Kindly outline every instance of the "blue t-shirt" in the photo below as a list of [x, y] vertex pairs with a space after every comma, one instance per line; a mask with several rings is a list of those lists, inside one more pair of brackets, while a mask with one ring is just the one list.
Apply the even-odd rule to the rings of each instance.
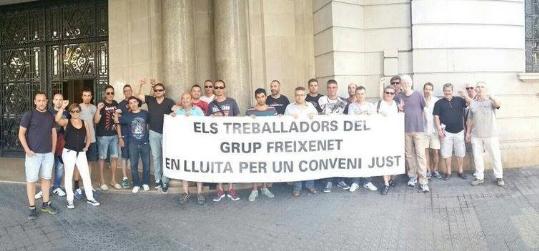
[[149, 134], [148, 127], [148, 122], [149, 116], [147, 110], [141, 110], [138, 113], [128, 112], [122, 115], [120, 122], [122, 126], [126, 126], [128, 130], [128, 138], [129, 142], [136, 143], [134, 144], [140, 145], [148, 143]]
[[[195, 106], [193, 106], [190, 111], [190, 116], [204, 116], [204, 112], [199, 107]], [[185, 116], [186, 114], [186, 110], [184, 108], [180, 108], [176, 110], [176, 115], [180, 115]]]

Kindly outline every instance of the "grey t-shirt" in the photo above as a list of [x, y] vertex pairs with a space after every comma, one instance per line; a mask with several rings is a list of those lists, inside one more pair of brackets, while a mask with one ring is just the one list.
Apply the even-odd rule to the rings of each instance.
[[423, 113], [425, 105], [426, 105], [424, 97], [417, 91], [413, 91], [411, 95], [407, 97], [402, 91], [399, 95], [399, 99], [404, 102], [405, 124], [405, 133], [421, 132], [425, 132], [424, 123], [425, 118]]
[[85, 120], [86, 124], [90, 130], [90, 141], [91, 143], [95, 143], [96, 139], [95, 135], [94, 122], [94, 116], [97, 110], [96, 106], [92, 104], [90, 104], [86, 105], [81, 103], [80, 105], [81, 107], [80, 117], [84, 122]]
[[490, 99], [481, 101], [477, 100], [473, 100], [469, 107], [468, 121], [470, 121], [473, 123], [472, 132], [473, 137], [483, 138], [494, 137], [498, 136], [496, 124], [496, 117], [495, 112], [496, 108], [493, 103]]

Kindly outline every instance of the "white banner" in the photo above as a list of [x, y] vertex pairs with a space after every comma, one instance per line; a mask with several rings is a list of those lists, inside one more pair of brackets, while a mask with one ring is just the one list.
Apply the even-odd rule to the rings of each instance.
[[191, 117], [178, 116], [172, 117], [165, 114], [164, 123], [163, 148], [163, 168], [165, 176], [175, 179], [203, 182], [241, 183], [260, 182], [285, 182], [305, 180], [312, 180], [331, 177], [368, 177], [386, 175], [403, 174], [405, 169], [404, 148], [404, 115], [400, 114], [395, 117], [342, 115], [330, 116], [317, 116], [311, 119], [295, 119], [289, 116], [263, 117]]

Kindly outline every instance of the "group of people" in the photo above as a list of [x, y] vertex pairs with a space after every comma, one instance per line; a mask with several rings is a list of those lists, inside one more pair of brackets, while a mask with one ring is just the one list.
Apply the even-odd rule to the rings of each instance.
[[[183, 93], [177, 103], [166, 96], [165, 85], [152, 80], [148, 82], [141, 80], [136, 95], [131, 84], [123, 86], [123, 100], [119, 103], [114, 100], [115, 90], [113, 86], [106, 86], [103, 100], [92, 105], [92, 91], [82, 90], [82, 104], [71, 103], [58, 93], [54, 95], [52, 109], [47, 109], [48, 100], [45, 93], [39, 91], [34, 98], [35, 109], [24, 114], [20, 123], [19, 138], [26, 154], [25, 165], [28, 198], [30, 211], [29, 218], [34, 219], [38, 216], [35, 199], [43, 198], [41, 212], [56, 214], [58, 210], [50, 204], [50, 192], [67, 198], [66, 208], [74, 209], [74, 198], [82, 199], [83, 192], [78, 183], [82, 180], [87, 204], [99, 206], [99, 202], [94, 198], [89, 163], [98, 162], [99, 189], [108, 190], [110, 186], [116, 189], [132, 189], [132, 193], [150, 190], [150, 157], [154, 168], [154, 189], [167, 193], [169, 179], [162, 173], [162, 144], [164, 115], [181, 116], [241, 116], [239, 106], [233, 98], [226, 96], [226, 83], [222, 80], [205, 80], [203, 87], [195, 83], [188, 92]], [[493, 160], [494, 174], [498, 185], [503, 186], [503, 174], [495, 118], [496, 111], [500, 106], [499, 100], [489, 95], [484, 82], [466, 86], [466, 92], [459, 92], [460, 96], [453, 96], [453, 84], [443, 84], [443, 99], [433, 96], [434, 84], [428, 83], [423, 84], [423, 92], [413, 90], [412, 78], [407, 75], [391, 77], [390, 85], [384, 87], [381, 100], [372, 103], [367, 100], [366, 88], [352, 83], [348, 85], [348, 98], [338, 97], [338, 83], [334, 80], [326, 81], [327, 95], [319, 94], [319, 82], [315, 79], [310, 79], [305, 87], [295, 87], [293, 102], [280, 92], [280, 81], [271, 81], [269, 96], [263, 88], [256, 89], [254, 93], [256, 104], [246, 110], [246, 116], [292, 116], [296, 118], [335, 114], [394, 116], [403, 111], [405, 119], [405, 152], [407, 165], [408, 185], [429, 193], [428, 181], [432, 177], [446, 180], [451, 177], [451, 160], [453, 155], [457, 157], [458, 176], [463, 179], [467, 178], [463, 171], [463, 158], [466, 153], [466, 142], [470, 142], [475, 166], [473, 185], [484, 184], [483, 150], [489, 152]], [[331, 193], [334, 183], [338, 188], [355, 192], [362, 186], [371, 191], [379, 190], [369, 178], [348, 179], [336, 177], [320, 180], [325, 193]], [[233, 184], [228, 184], [226, 193], [223, 184], [217, 184], [213, 201], [217, 202], [226, 197], [234, 201], [240, 200]], [[303, 185], [309, 193], [318, 193], [314, 180], [294, 182], [292, 192], [293, 197], [301, 196]], [[253, 184], [248, 200], [255, 201], [259, 192], [272, 199], [274, 195], [270, 190], [271, 184]], [[383, 176], [382, 195], [387, 194], [396, 183], [393, 176]], [[187, 203], [191, 198], [188, 181], [183, 181], [180, 204]], [[198, 204], [204, 204], [206, 200], [202, 192], [202, 183], [198, 182], [196, 200]], [[111, 168], [110, 182], [105, 182], [104, 170], [107, 159]], [[446, 168], [442, 175], [438, 169], [439, 155], [444, 159]], [[119, 183], [116, 175], [119, 161], [123, 176]], [[36, 194], [35, 184], [40, 179], [41, 191]], [[142, 177], [139, 176], [139, 159], [142, 163]], [[152, 95], [143, 95], [148, 85]], [[128, 177], [128, 163], [131, 171], [131, 186]], [[140, 108], [145, 102], [147, 110]], [[65, 191], [60, 187], [64, 180]], [[52, 189], [50, 182], [54, 172]]]

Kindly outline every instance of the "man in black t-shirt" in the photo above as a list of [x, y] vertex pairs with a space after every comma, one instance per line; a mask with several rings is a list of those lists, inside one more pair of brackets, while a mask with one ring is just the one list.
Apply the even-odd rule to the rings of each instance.
[[308, 86], [309, 92], [306, 96], [305, 101], [309, 102], [314, 106], [318, 113], [319, 113], [323, 112], [319, 104], [319, 99], [324, 95], [319, 94], [319, 89], [318, 82], [317, 80], [313, 78], [308, 81]]
[[162, 83], [157, 83], [153, 78], [150, 83], [152, 88], [153, 96], [142, 94], [142, 88], [146, 83], [145, 79], [140, 81], [139, 90], [137, 97], [145, 103], [147, 104], [149, 116], [149, 141], [152, 154], [152, 159], [154, 167], [155, 187], [157, 190], [161, 190], [165, 194], [168, 190], [168, 177], [163, 175], [162, 164], [162, 146], [164, 115], [172, 113], [172, 108], [175, 104], [173, 100], [165, 96], [166, 92], [165, 87]]
[[[121, 155], [120, 164], [122, 169], [123, 175], [121, 186], [125, 189], [129, 188], [129, 182], [127, 176], [127, 170], [128, 160], [130, 159], [129, 154], [129, 132], [127, 126], [121, 126], [121, 138], [123, 139], [124, 143], [123, 147], [120, 147], [120, 157]], [[126, 83], [123, 88], [124, 99], [118, 104], [118, 108], [119, 108], [121, 112], [119, 115], [120, 117], [125, 114], [129, 113], [128, 100], [133, 95], [132, 86]]]
[[35, 204], [35, 183], [41, 178], [40, 184], [43, 196], [43, 202], [41, 212], [45, 212], [54, 215], [58, 211], [50, 204], [50, 183], [54, 160], [54, 151], [56, 146], [57, 134], [54, 118], [51, 113], [47, 111], [47, 98], [44, 92], [37, 92], [34, 98], [35, 109], [24, 114], [21, 120], [18, 136], [20, 142], [25, 152], [25, 170], [27, 194], [30, 212], [28, 218], [32, 220], [37, 218], [38, 214]]
[[443, 180], [447, 180], [451, 175], [451, 160], [454, 151], [457, 158], [458, 170], [458, 176], [463, 179], [467, 179], [463, 172], [463, 159], [465, 155], [464, 124], [464, 114], [467, 102], [464, 98], [453, 96], [453, 85], [449, 83], [443, 85], [444, 98], [441, 99], [436, 102], [433, 109], [434, 121], [440, 138], [441, 146], [441, 156], [445, 161], [447, 170]]
[[266, 102], [266, 104], [276, 109], [278, 114], [283, 115], [285, 111], [286, 107], [290, 103], [288, 99], [285, 95], [281, 95], [280, 92], [280, 82], [277, 80], [273, 80], [270, 84], [271, 95], [267, 97]]
[[120, 130], [120, 125], [114, 122], [115, 111], [119, 108], [118, 104], [114, 99], [114, 88], [108, 84], [105, 88], [105, 99], [97, 104], [97, 111], [94, 116], [94, 121], [96, 124], [96, 132], [98, 147], [98, 152], [99, 158], [98, 162], [100, 171], [100, 181], [101, 183], [100, 188], [103, 190], [108, 190], [108, 186], [105, 182], [103, 173], [104, 171], [105, 160], [110, 156], [111, 176], [111, 180], [110, 185], [117, 189], [123, 188], [116, 182], [116, 173], [118, 154], [118, 145], [123, 146], [123, 141], [117, 137], [121, 135]]

